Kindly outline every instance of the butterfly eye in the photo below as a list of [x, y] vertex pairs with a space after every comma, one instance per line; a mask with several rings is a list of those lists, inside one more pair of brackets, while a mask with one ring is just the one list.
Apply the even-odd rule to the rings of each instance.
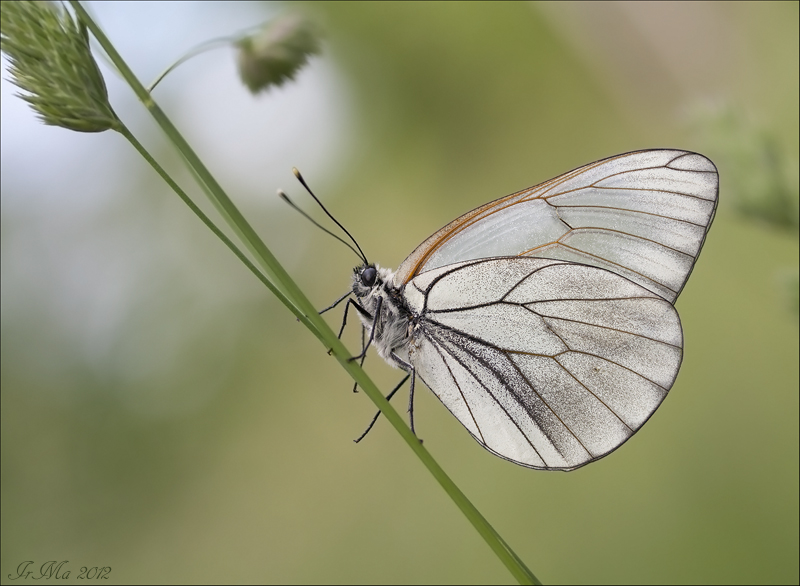
[[376, 269], [373, 267], [368, 267], [362, 271], [361, 276], [361, 280], [362, 284], [368, 287], [372, 287], [374, 284], [376, 279], [377, 273]]

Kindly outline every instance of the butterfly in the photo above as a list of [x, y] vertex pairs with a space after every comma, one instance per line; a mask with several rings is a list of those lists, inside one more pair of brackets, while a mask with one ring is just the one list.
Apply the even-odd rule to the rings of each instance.
[[406, 371], [411, 379], [410, 412], [413, 431], [413, 395], [416, 378], [422, 380], [481, 446], [499, 457], [532, 469], [573, 470], [608, 455], [638, 431], [663, 401], [675, 381], [683, 356], [683, 334], [675, 303], [697, 260], [715, 213], [718, 197], [718, 174], [715, 165], [703, 155], [682, 150], [662, 149], [630, 152], [588, 164], [540, 184], [493, 201], [460, 216], [423, 241], [395, 271], [364, 261], [355, 269], [345, 311], [340, 337], [351, 305], [356, 309], [369, 340], [363, 344], [362, 359], [371, 344], [388, 364]]

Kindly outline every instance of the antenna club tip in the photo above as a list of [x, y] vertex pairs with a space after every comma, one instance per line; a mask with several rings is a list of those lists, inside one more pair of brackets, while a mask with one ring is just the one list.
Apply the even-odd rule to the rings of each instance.
[[300, 172], [296, 167], [292, 167], [292, 171], [293, 173], [298, 179], [302, 177]]

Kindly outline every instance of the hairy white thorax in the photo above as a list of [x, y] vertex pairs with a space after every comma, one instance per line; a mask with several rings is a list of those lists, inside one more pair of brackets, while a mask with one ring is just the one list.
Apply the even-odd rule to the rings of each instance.
[[[367, 335], [373, 338], [372, 343], [381, 357], [395, 368], [404, 368], [392, 355], [393, 353], [405, 360], [408, 355], [409, 332], [413, 316], [405, 306], [400, 293], [393, 283], [394, 271], [374, 265], [376, 272], [375, 282], [371, 287], [362, 283], [362, 273], [370, 266], [362, 266], [355, 269], [353, 277], [353, 292], [364, 310], [368, 312], [369, 316], [359, 313], [359, 317]], [[375, 315], [380, 300], [380, 308], [376, 320]]]

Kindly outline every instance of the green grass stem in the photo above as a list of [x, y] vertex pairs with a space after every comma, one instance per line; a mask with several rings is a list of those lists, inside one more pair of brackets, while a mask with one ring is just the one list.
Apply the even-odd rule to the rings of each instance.
[[219, 213], [256, 261], [257, 267], [246, 256], [190, 199], [123, 125], [116, 128], [134, 147], [190, 208], [278, 298], [324, 345], [376, 405], [487, 543], [520, 584], [541, 584], [538, 580], [438, 464], [358, 364], [350, 360], [351, 354], [279, 263], [189, 145], [120, 56], [112, 44], [79, 2], [72, 0], [70, 4], [80, 19], [93, 34], [111, 61], [139, 98], [186, 162], [199, 181]]

